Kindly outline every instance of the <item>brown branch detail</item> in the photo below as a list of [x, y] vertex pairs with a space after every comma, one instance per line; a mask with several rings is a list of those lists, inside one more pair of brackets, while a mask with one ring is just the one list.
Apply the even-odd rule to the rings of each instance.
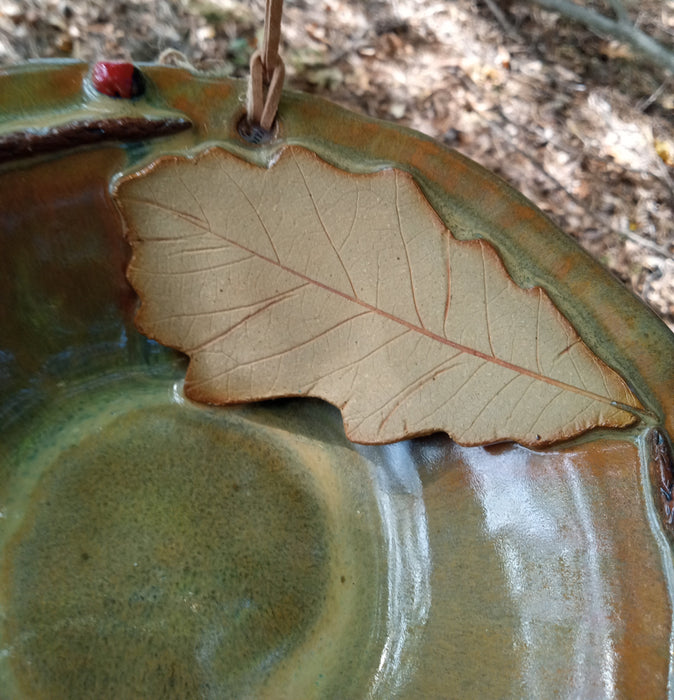
[[117, 141], [139, 141], [172, 135], [191, 128], [192, 122], [185, 117], [175, 118], [153, 119], [138, 117], [125, 117], [91, 120], [73, 121], [45, 129], [28, 129], [0, 134], [0, 163], [102, 142]]
[[663, 527], [670, 538], [674, 540], [674, 469], [670, 449], [664, 436], [660, 431], [653, 429], [648, 434], [647, 441], [649, 456], [649, 468], [651, 484], [655, 496], [656, 508], [659, 503]]

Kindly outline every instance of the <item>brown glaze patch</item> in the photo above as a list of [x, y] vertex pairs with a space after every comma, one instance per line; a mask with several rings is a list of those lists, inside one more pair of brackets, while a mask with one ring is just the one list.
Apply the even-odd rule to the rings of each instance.
[[108, 195], [108, 184], [112, 175], [120, 169], [126, 157], [122, 148], [108, 147], [70, 153], [46, 162], [35, 162], [0, 175], [0, 208], [2, 212], [0, 274], [0, 349], [20, 359], [21, 374], [14, 378], [20, 382], [30, 383], [49, 357], [63, 352], [68, 348], [89, 343], [95, 332], [110, 323], [108, 340], [119, 336], [119, 316], [131, 327], [136, 298], [126, 280], [124, 272], [130, 253], [122, 235], [120, 219]]
[[[424, 498], [434, 562], [433, 577], [440, 577], [434, 592], [451, 581], [451, 595], [442, 601], [442, 615], [431, 619], [425, 632], [430, 651], [420, 655], [420, 681], [408, 697], [446, 697], [447, 677], [437, 674], [437, 650], [449, 666], [460, 668], [461, 680], [470, 679], [471, 697], [521, 697], [520, 675], [512, 669], [530, 668], [552, 686], [557, 668], [557, 693], [539, 693], [539, 697], [553, 697], [568, 691], [583, 697], [600, 696], [574, 686], [552, 645], [548, 655], [538, 647], [527, 657], [518, 608], [507, 607], [519, 599], [508, 595], [508, 568], [495, 566], [489, 545], [504, 559], [509, 555], [526, 574], [527, 585], [519, 600], [547, 602], [537, 624], [559, 630], [569, 618], [557, 617], [557, 603], [586, 610], [577, 635], [568, 630], [584, 652], [583, 632], [596, 623], [595, 611], [611, 620], [611, 646], [606, 650], [614, 659], [612, 675], [616, 697], [664, 698], [667, 692], [671, 614], [668, 586], [662, 571], [661, 553], [651, 532], [643, 503], [638, 450], [631, 441], [598, 440], [564, 450], [526, 451], [514, 444], [492, 449], [469, 448], [486, 462], [484, 472], [490, 482], [505, 486], [512, 473], [518, 474], [520, 503], [479, 499], [483, 484], [465, 459], [470, 451], [453, 445], [431, 443], [431, 449], [414, 456], [424, 488]], [[596, 592], [600, 591], [608, 608], [598, 608], [579, 577], [561, 563], [574, 561], [591, 542], [596, 546]], [[543, 593], [532, 588], [532, 581], [552, 580], [544, 571], [559, 565], [559, 581], [563, 581], [564, 598], [556, 599], [553, 587]], [[518, 512], [527, 512], [530, 525], [517, 532], [516, 519]], [[453, 548], [465, 546], [465, 558], [457, 565]], [[486, 519], [479, 505], [491, 503], [491, 518]], [[565, 523], [559, 519], [561, 513], [574, 513]], [[512, 619], [514, 637], [505, 634]], [[464, 630], [472, 630], [463, 640], [460, 636]]]
[[72, 149], [79, 146], [110, 141], [137, 141], [172, 135], [191, 128], [192, 124], [189, 120], [183, 118], [169, 119], [151, 119], [126, 117], [70, 122], [44, 130], [23, 130], [0, 135], [0, 163], [50, 152]]
[[[143, 74], [150, 79], [162, 96], [172, 108], [184, 113], [191, 119], [197, 132], [213, 137], [216, 132], [218, 138], [236, 138], [236, 122], [230, 122], [229, 113], [232, 108], [239, 109], [238, 96], [235, 90], [236, 82], [224, 81], [201, 80], [187, 70], [152, 66], [143, 66]], [[232, 99], [237, 100], [233, 106]]]
[[[671, 614], [667, 584], [662, 572], [660, 554], [650, 530], [640, 496], [639, 455], [636, 446], [628, 441], [620, 442], [598, 440], [581, 447], [565, 450], [555, 457], [561, 463], [564, 458], [572, 460], [589, 489], [593, 490], [596, 507], [595, 521], [604, 547], [610, 547], [612, 559], [619, 568], [619, 575], [609, 581], [620, 593], [615, 605], [614, 620], [619, 621], [621, 633], [616, 636], [615, 649], [618, 665], [616, 672], [618, 694], [623, 697], [663, 697], [667, 682], [668, 657], [666, 652], [671, 624]], [[547, 456], [536, 457], [541, 463]], [[540, 467], [532, 473], [544, 472]]]

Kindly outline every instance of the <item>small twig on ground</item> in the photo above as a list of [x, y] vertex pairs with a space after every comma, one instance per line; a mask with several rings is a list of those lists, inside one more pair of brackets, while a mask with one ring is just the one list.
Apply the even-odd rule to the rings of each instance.
[[653, 103], [657, 101], [666, 88], [666, 82], [662, 82], [659, 86], [649, 97], [642, 100], [636, 105], [636, 109], [644, 113]]
[[639, 246], [648, 248], [666, 259], [672, 258], [672, 252], [668, 248], [634, 232], [628, 230], [620, 229], [614, 229], [619, 236], [631, 240]]
[[608, 0], [608, 3], [613, 11], [617, 20], [620, 22], [629, 22], [629, 18], [626, 9], [621, 0]]
[[503, 11], [502, 11], [494, 0], [484, 0], [485, 4], [504, 31], [509, 38], [519, 41], [523, 40], [520, 35], [512, 23], [507, 18]]
[[634, 24], [630, 20], [620, 0], [610, 0], [610, 4], [616, 15], [616, 19], [612, 19], [589, 8], [581, 6], [570, 0], [532, 0], [537, 4], [546, 9], [560, 14], [583, 24], [592, 31], [601, 35], [608, 35], [628, 44], [647, 57], [656, 64], [674, 73], [674, 52], [658, 42], [649, 35], [643, 32]]

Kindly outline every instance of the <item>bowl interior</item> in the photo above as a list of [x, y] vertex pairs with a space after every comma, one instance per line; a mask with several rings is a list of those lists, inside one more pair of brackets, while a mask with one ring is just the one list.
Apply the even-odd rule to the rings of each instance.
[[345, 437], [338, 411], [319, 401], [286, 400], [225, 409], [197, 406], [182, 398], [183, 357], [138, 334], [132, 324], [136, 300], [123, 275], [129, 254], [107, 187], [128, 156], [122, 147], [108, 146], [25, 161], [0, 172], [0, 419], [0, 683], [15, 698], [86, 697], [488, 697], [575, 695], [662, 696], [670, 685], [672, 557], [653, 504], [643, 435], [594, 435], [571, 446], [534, 452], [514, 445], [464, 449], [440, 435], [378, 448], [353, 446]]

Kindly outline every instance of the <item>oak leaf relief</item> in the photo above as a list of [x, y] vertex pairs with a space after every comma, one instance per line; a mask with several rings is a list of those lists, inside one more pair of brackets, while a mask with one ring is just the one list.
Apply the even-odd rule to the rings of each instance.
[[464, 445], [514, 440], [526, 445], [546, 444], [600, 426], [619, 427], [631, 424], [640, 405], [620, 376], [591, 352], [541, 288], [522, 289], [512, 281], [494, 249], [485, 240], [456, 241], [408, 174], [393, 168], [362, 176], [341, 171], [301, 147], [287, 147], [269, 168], [257, 167], [217, 147], [193, 157], [166, 157], [118, 184], [116, 192], [134, 252], [128, 275], [142, 301], [136, 322], [143, 333], [191, 356], [184, 391], [196, 401], [222, 404], [286, 396], [315, 396], [339, 406], [348, 436], [356, 442], [380, 443], [442, 430]]

